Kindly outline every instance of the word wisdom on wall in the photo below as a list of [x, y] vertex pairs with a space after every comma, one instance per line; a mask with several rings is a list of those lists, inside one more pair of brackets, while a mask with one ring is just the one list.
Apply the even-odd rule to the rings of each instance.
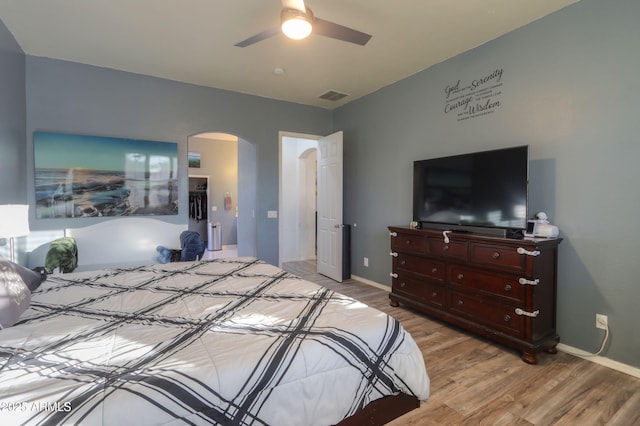
[[502, 85], [503, 69], [499, 68], [492, 71], [468, 82], [464, 82], [460, 79], [453, 84], [447, 85], [444, 90], [445, 98], [445, 105], [444, 110], [445, 114], [454, 115], [458, 121], [468, 120], [469, 119], [488, 115], [496, 111], [501, 105], [500, 97], [502, 94]]

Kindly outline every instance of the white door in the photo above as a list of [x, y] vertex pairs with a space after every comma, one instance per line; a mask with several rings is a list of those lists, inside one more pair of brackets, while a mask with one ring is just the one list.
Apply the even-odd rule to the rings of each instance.
[[317, 170], [318, 176], [318, 203], [317, 272], [337, 281], [342, 282], [343, 267], [342, 269], [343, 219], [343, 131], [318, 139], [318, 166]]

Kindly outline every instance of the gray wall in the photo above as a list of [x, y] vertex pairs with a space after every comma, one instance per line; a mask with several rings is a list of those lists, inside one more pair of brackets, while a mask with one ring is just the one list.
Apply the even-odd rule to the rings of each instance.
[[26, 161], [25, 129], [26, 117], [25, 76], [25, 61], [23, 52], [2, 21], [0, 21], [0, 169], [1, 173], [0, 186], [0, 204], [13, 203], [24, 204], [26, 200], [26, 175], [24, 169]]
[[238, 191], [237, 201], [239, 208], [237, 222], [237, 243], [238, 241], [237, 254], [240, 256], [256, 256], [255, 235], [257, 235], [257, 228], [255, 216], [256, 208], [256, 186], [257, 182], [256, 151], [256, 145], [240, 138], [238, 140], [238, 168], [239, 172], [238, 181], [238, 187], [242, 190]]
[[[529, 212], [546, 211], [564, 239], [560, 247], [557, 324], [561, 342], [589, 351], [597, 351], [604, 333], [594, 327], [596, 313], [608, 314], [612, 337], [604, 356], [640, 368], [640, 310], [637, 306], [640, 296], [638, 250], [640, 243], [640, 227], [635, 219], [640, 210], [640, 167], [636, 166], [640, 157], [639, 69], [640, 3], [636, 0], [599, 1], [584, 0], [541, 20], [337, 109], [334, 113], [334, 130], [345, 130], [345, 222], [358, 224], [352, 231], [352, 274], [390, 285], [389, 239], [386, 225], [408, 224], [412, 214], [412, 161], [420, 159], [525, 144], [531, 145]], [[445, 88], [460, 79], [467, 83], [487, 75], [497, 69], [503, 69], [501, 93], [494, 98], [502, 104], [491, 114], [459, 122], [452, 113], [445, 113]], [[369, 257], [369, 268], [362, 266], [364, 256]]]
[[[331, 113], [327, 110], [177, 82], [63, 61], [26, 56], [27, 123], [26, 127], [28, 158], [32, 158], [33, 132], [37, 130], [177, 142], [182, 173], [179, 177], [180, 193], [185, 194], [180, 203], [180, 213], [177, 217], [165, 216], [164, 221], [187, 224], [187, 201], [188, 185], [187, 140], [189, 136], [208, 131], [231, 133], [257, 145], [257, 228], [257, 256], [273, 264], [278, 263], [278, 229], [277, 220], [267, 218], [267, 210], [278, 210], [278, 134], [280, 130], [320, 134], [328, 134], [331, 128]], [[79, 219], [66, 219], [32, 220], [32, 229], [58, 229], [88, 225], [101, 219], [83, 218]], [[33, 188], [33, 163], [27, 162], [27, 187]], [[34, 204], [34, 193], [28, 189], [29, 203]]]

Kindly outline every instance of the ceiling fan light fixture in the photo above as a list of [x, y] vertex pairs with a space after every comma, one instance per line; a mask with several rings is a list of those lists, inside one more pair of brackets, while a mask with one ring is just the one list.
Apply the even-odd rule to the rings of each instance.
[[311, 10], [307, 8], [306, 11], [301, 11], [296, 9], [284, 8], [281, 13], [281, 28], [283, 33], [289, 38], [297, 40], [303, 39], [310, 35], [312, 30], [313, 14]]

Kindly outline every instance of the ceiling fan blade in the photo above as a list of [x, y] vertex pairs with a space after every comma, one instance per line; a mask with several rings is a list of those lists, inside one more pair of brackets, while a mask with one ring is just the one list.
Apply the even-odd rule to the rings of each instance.
[[271, 37], [279, 33], [280, 31], [280, 27], [276, 26], [263, 31], [255, 35], [235, 44], [234, 46], [243, 48], [251, 45]]
[[368, 34], [328, 21], [315, 17], [313, 24], [313, 33], [331, 38], [364, 46], [370, 40], [372, 36]]
[[288, 9], [295, 9], [300, 11], [304, 13], [306, 10], [305, 3], [304, 5], [304, 0], [282, 0], [282, 2], [283, 8]]

